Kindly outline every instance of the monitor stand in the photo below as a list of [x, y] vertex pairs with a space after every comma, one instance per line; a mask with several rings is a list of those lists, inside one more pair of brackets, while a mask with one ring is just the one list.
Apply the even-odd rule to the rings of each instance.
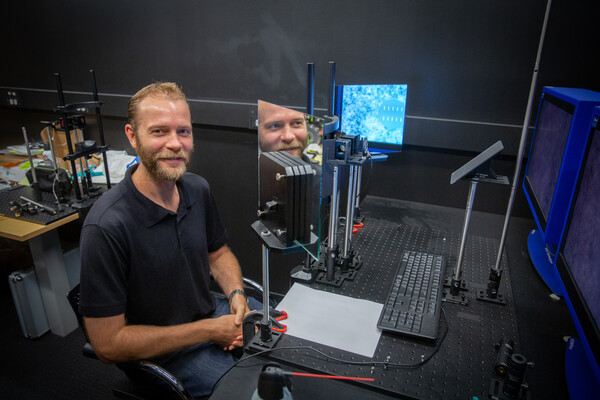
[[553, 261], [556, 255], [556, 251], [550, 251], [547, 244], [546, 244], [540, 231], [536, 229], [531, 231], [528, 237], [528, 251], [532, 262], [538, 273], [544, 282], [552, 292], [558, 296], [562, 296], [563, 295], [557, 271]]
[[596, 398], [600, 392], [600, 383], [598, 379], [595, 375], [592, 367], [584, 349], [581, 340], [571, 337], [567, 342], [565, 357], [565, 371], [570, 398], [575, 399], [589, 399]]

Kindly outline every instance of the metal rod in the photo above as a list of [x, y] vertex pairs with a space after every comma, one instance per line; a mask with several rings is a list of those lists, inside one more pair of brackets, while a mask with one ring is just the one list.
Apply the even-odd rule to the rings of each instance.
[[325, 257], [326, 279], [330, 281], [334, 280], [335, 274], [335, 256], [336, 236], [338, 220], [338, 200], [339, 196], [338, 183], [338, 166], [334, 164], [333, 171], [332, 195], [331, 198], [330, 209], [328, 245]]
[[55, 73], [55, 77], [58, 91], [59, 99], [59, 104], [60, 106], [64, 106], [65, 104], [64, 94], [62, 88], [62, 84], [60, 76], [58, 73]]
[[343, 250], [343, 257], [345, 260], [348, 256], [348, 243], [350, 242], [353, 225], [352, 220], [353, 203], [354, 193], [355, 169], [355, 165], [350, 165], [349, 169], [348, 188], [347, 204], [346, 213], [346, 220], [344, 237]]
[[352, 204], [351, 215], [351, 219], [352, 227], [354, 224], [354, 217], [357, 204], [357, 195], [359, 188], [360, 170], [361, 166], [353, 166], [355, 167], [355, 171], [352, 191], [353, 189]]
[[[100, 139], [101, 146], [105, 146], [105, 140], [104, 136], [102, 120], [100, 108], [95, 74], [94, 70], [90, 70], [92, 78], [93, 94], [93, 100], [98, 104], [95, 109]], [[104, 173], [106, 177], [107, 189], [111, 188], [110, 178], [107, 158], [106, 151], [102, 151], [103, 160], [104, 166]]]
[[[79, 161], [81, 177], [81, 182], [83, 193], [88, 196], [88, 189], [89, 189], [85, 180], [85, 170], [83, 162], [83, 156], [78, 159]], [[78, 128], [74, 127], [75, 131], [75, 136], [78, 143], [83, 143], [83, 137], [82, 132], [80, 135], [80, 131]]]
[[56, 132], [50, 129], [50, 124], [46, 128], [49, 146], [51, 151], [53, 165], [55, 173], [54, 181], [52, 187], [52, 191], [55, 197], [59, 211], [62, 211], [62, 207], [58, 198], [55, 191], [55, 183], [59, 180], [60, 172], [55, 153], [53, 139], [54, 141], [54, 136], [51, 136], [51, 132]]
[[[64, 123], [65, 133], [69, 155], [72, 155], [74, 151], [70, 136], [69, 118], [68, 112], [64, 111], [62, 114]], [[71, 159], [70, 161], [73, 177], [74, 188], [77, 202], [82, 200], [81, 192], [79, 187], [79, 183], [77, 177], [77, 172], [76, 167], [75, 160]], [[59, 74], [55, 72], [55, 77], [59, 99], [60, 106], [63, 107], [65, 106], [64, 94], [63, 92], [61, 79]]]
[[335, 97], [335, 64], [334, 60], [329, 62], [330, 80], [329, 84], [328, 103], [328, 115], [333, 117], [335, 108], [334, 109]]
[[[85, 171], [82, 168], [82, 182], [85, 180], [86, 195], [87, 193], [88, 195], [92, 188], [92, 185], [91, 174], [87, 157], [84, 156], [79, 159], [83, 160]], [[83, 132], [83, 128], [79, 129], [75, 131], [78, 132], [80, 141], [83, 144], [85, 140], [84, 137]]]
[[38, 183], [36, 172], [34, 166], [29, 143], [27, 134], [26, 129], [25, 127], [22, 127], [22, 131], [24, 136], [25, 144], [30, 165], [30, 169], [32, 173], [33, 184], [37, 185], [37, 181]]
[[329, 229], [328, 248], [332, 250], [335, 246], [336, 239], [335, 241], [337, 223], [338, 217], [338, 208], [337, 210], [338, 202], [338, 167], [337, 165], [333, 167], [333, 187], [331, 200], [330, 207], [330, 220]]
[[459, 280], [461, 277], [461, 269], [466, 241], [470, 220], [476, 189], [477, 182], [472, 180], [470, 183], [469, 192], [466, 206], [465, 217], [462, 234], [459, 255], [455, 272], [454, 279]]
[[307, 66], [308, 71], [307, 72], [308, 76], [307, 77], [307, 106], [306, 110], [308, 114], [313, 115], [314, 113], [314, 63], [308, 63]]
[[360, 198], [361, 192], [360, 187], [361, 189], [362, 173], [362, 165], [357, 166], [357, 183], [356, 190], [355, 203], [355, 207], [357, 207], [360, 203]]
[[56, 210], [50, 207], [40, 203], [34, 201], [30, 199], [23, 196], [20, 196], [21, 199], [30, 203], [43, 209], [48, 212], [52, 215], [54, 215], [58, 212]]
[[523, 124], [519, 149], [517, 157], [517, 162], [514, 175], [502, 233], [497, 256], [496, 263], [494, 269], [498, 270], [500, 267], [504, 247], [513, 206], [516, 192], [518, 186], [525, 148], [529, 123], [531, 116], [532, 108], [540, 62], [544, 41], [552, 0], [548, 0], [538, 48], [538, 50], [531, 83], [527, 107]]
[[55, 153], [53, 139], [54, 141], [54, 136], [51, 136], [51, 131], [50, 126], [49, 124], [46, 128], [48, 139], [49, 144], [52, 156], [52, 159], [56, 175], [58, 178], [59, 168], [57, 162]]
[[262, 278], [263, 282], [263, 313], [262, 324], [267, 325], [270, 323], [269, 308], [269, 250], [263, 243], [262, 248], [262, 270], [263, 274]]

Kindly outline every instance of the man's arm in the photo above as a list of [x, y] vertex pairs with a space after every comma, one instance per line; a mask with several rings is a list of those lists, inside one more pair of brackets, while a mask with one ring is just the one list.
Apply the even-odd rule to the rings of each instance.
[[[232, 297], [231, 306], [232, 314], [214, 318], [208, 318], [180, 325], [170, 326], [127, 325], [124, 314], [108, 317], [84, 317], [85, 326], [91, 343], [99, 359], [105, 362], [121, 362], [149, 358], [172, 352], [196, 343], [211, 341], [220, 345], [224, 348], [231, 350], [242, 345], [243, 336], [241, 326], [247, 307], [244, 296], [236, 295]], [[216, 278], [224, 290], [232, 290], [243, 287], [240, 269], [236, 259], [228, 248], [225, 246], [208, 256], [211, 266]]]
[[[241, 269], [236, 257], [226, 244], [216, 251], [209, 253], [208, 258], [211, 271], [214, 278], [217, 282], [226, 296], [229, 296], [234, 290], [238, 289], [243, 290], [243, 283]], [[236, 326], [241, 326], [244, 316], [250, 311], [245, 297], [240, 294], [234, 294], [230, 301], [231, 313], [235, 315], [235, 322]]]
[[101, 361], [109, 363], [149, 358], [172, 352], [184, 347], [200, 342], [212, 341], [225, 347], [231, 348], [241, 345], [241, 328], [234, 324], [234, 315], [227, 315], [217, 318], [210, 318], [180, 325], [168, 326], [126, 325], [124, 313], [116, 316], [96, 318], [84, 317], [86, 331], [96, 354]]

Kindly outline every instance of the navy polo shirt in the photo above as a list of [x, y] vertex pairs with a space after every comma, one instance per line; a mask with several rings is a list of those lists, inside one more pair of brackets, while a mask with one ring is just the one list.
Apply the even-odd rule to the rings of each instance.
[[205, 317], [214, 311], [214, 301], [209, 291], [210, 276], [209, 272], [208, 253], [215, 251], [227, 243], [227, 235], [206, 180], [198, 175], [187, 173], [177, 182], [180, 198], [178, 212], [174, 213], [151, 201], [137, 190], [130, 176], [137, 169], [136, 164], [128, 170], [123, 181], [104, 194], [94, 204], [84, 222], [80, 241], [81, 263], [81, 292], [79, 309], [82, 315], [90, 317], [104, 317], [125, 314], [128, 323], [164, 326], [190, 322]]

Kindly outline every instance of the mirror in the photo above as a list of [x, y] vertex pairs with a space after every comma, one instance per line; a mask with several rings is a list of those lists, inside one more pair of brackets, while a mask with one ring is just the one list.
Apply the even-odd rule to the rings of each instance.
[[[319, 259], [321, 222], [320, 207], [322, 147], [322, 140], [324, 119], [295, 110], [260, 100], [258, 105], [259, 207], [264, 221], [269, 219], [269, 212], [276, 212], [276, 208], [290, 207], [292, 202], [275, 193], [284, 193], [286, 189], [281, 187], [274, 191], [272, 186], [279, 186], [287, 184], [280, 179], [273, 181], [272, 167], [264, 162], [276, 159], [285, 164], [290, 166], [290, 171], [312, 171], [312, 177], [305, 179], [306, 173], [300, 172], [303, 176], [297, 180], [296, 187], [306, 206], [296, 211], [296, 221], [300, 218], [305, 226], [310, 229], [311, 234], [300, 239], [294, 238], [295, 243], [300, 245], [315, 259]], [[279, 232], [287, 230], [288, 226], [277, 228]], [[281, 154], [277, 155], [276, 152], [284, 152], [289, 155]], [[302, 186], [309, 182], [311, 186]], [[301, 219], [305, 216], [306, 220]]]

